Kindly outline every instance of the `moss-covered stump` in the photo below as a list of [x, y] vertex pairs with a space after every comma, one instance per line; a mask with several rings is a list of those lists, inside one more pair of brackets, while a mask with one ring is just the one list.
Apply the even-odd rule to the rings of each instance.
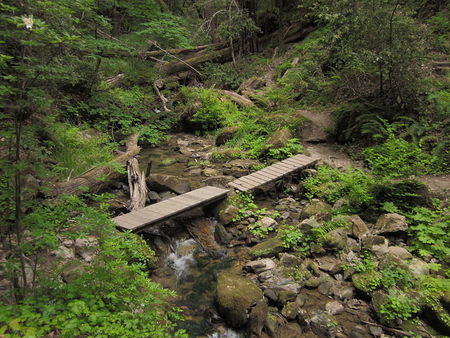
[[259, 258], [268, 257], [274, 256], [286, 250], [281, 239], [278, 237], [273, 237], [256, 245], [250, 249], [250, 254], [253, 259], [255, 258]]
[[267, 305], [264, 300], [263, 293], [256, 284], [240, 276], [225, 271], [218, 276], [215, 299], [217, 306], [219, 312], [229, 326], [237, 329], [247, 327], [248, 331], [259, 336], [267, 316]]

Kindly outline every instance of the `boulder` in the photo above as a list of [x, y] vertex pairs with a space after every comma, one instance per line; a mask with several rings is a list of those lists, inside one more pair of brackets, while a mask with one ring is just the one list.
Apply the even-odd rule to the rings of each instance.
[[205, 168], [203, 171], [203, 175], [207, 177], [219, 176], [219, 171], [217, 169], [211, 168]]
[[312, 330], [317, 336], [322, 337], [335, 337], [338, 332], [338, 324], [334, 317], [327, 312], [320, 310], [315, 310], [311, 315], [309, 319]]
[[221, 244], [226, 245], [230, 243], [230, 242], [233, 238], [232, 234], [229, 233], [222, 224], [218, 223], [215, 227], [215, 232], [214, 234], [217, 242], [218, 242]]
[[147, 179], [147, 183], [150, 189], [159, 192], [161, 192], [169, 190], [174, 192], [178, 194], [183, 194], [190, 191], [191, 189], [190, 183], [178, 177], [170, 175], [160, 174], [151, 174]]
[[235, 178], [233, 177], [223, 175], [220, 175], [216, 176], [209, 177], [203, 180], [203, 182], [207, 185], [215, 186], [216, 187], [223, 188], [227, 186], [227, 184], [235, 180]]
[[312, 229], [317, 228], [319, 228], [323, 225], [317, 221], [314, 217], [310, 217], [312, 218], [303, 219], [298, 226], [300, 230], [301, 230], [303, 234], [310, 234]]
[[230, 204], [225, 204], [218, 212], [218, 221], [224, 225], [227, 225], [233, 222], [233, 221], [237, 216], [239, 212], [239, 210], [237, 207]]
[[274, 237], [260, 243], [256, 245], [250, 249], [250, 253], [251, 257], [256, 258], [269, 257], [274, 256], [286, 250], [281, 239], [278, 237]]
[[65, 245], [60, 245], [57, 250], [52, 251], [51, 254], [61, 259], [66, 260], [74, 259], [75, 257], [75, 252], [73, 248], [66, 247]]
[[301, 327], [298, 323], [294, 322], [290, 322], [280, 328], [279, 329], [277, 333], [276, 338], [298, 338], [303, 336]]
[[393, 233], [401, 231], [406, 231], [408, 227], [405, 216], [399, 214], [393, 213], [384, 214], [379, 217], [377, 221], [372, 230], [372, 234], [380, 234]]
[[393, 256], [401, 260], [408, 260], [413, 258], [413, 255], [406, 249], [402, 247], [396, 246], [391, 246], [389, 247], [388, 248], [388, 254]]
[[285, 147], [288, 143], [288, 142], [293, 136], [289, 129], [287, 128], [283, 128], [274, 132], [268, 141], [266, 147], [267, 149], [274, 148], [280, 148]]
[[283, 308], [281, 312], [282, 315], [288, 320], [294, 320], [297, 316], [299, 314], [299, 310], [305, 305], [306, 299], [304, 295], [297, 295], [297, 296], [293, 302], [288, 302]]
[[215, 146], [221, 146], [233, 138], [233, 137], [237, 132], [240, 128], [239, 126], [233, 126], [229, 127], [225, 127], [216, 138], [215, 144], [217, 145]]
[[371, 270], [373, 271], [369, 271], [361, 273], [357, 273], [352, 275], [352, 281], [356, 289], [365, 294], [369, 294], [380, 286], [383, 278], [382, 274], [375, 270]]
[[347, 244], [347, 230], [342, 228], [338, 229], [336, 229], [329, 232], [324, 236], [324, 244], [327, 248], [335, 250], [341, 250], [345, 248]]
[[326, 310], [329, 314], [335, 316], [333, 315], [339, 314], [344, 312], [344, 307], [340, 302], [336, 301], [332, 301], [332, 302], [327, 303], [325, 307]]
[[429, 266], [426, 262], [422, 260], [417, 258], [413, 258], [409, 264], [409, 268], [414, 276], [417, 277], [421, 275], [429, 274], [430, 272]]
[[273, 228], [277, 226], [279, 224], [272, 218], [268, 217], [264, 217], [258, 221], [261, 227], [264, 228]]
[[74, 244], [75, 250], [75, 254], [82, 258], [84, 261], [88, 262], [92, 262], [98, 252], [98, 243], [96, 237], [92, 236], [88, 236], [87, 238], [80, 238], [76, 239]]
[[328, 204], [324, 202], [317, 199], [312, 199], [310, 203], [302, 210], [300, 215], [301, 219], [304, 219], [309, 218], [313, 216], [317, 219], [326, 219], [331, 217], [332, 207]]
[[267, 315], [267, 305], [264, 299], [263, 293], [256, 284], [245, 278], [226, 272], [224, 272], [218, 275], [215, 298], [217, 306], [219, 312], [229, 326], [238, 329], [247, 326], [254, 334], [260, 334]]
[[316, 259], [319, 269], [323, 271], [328, 272], [332, 274], [335, 274], [341, 271], [342, 271], [342, 267], [343, 262], [339, 259], [334, 256], [325, 256]]
[[276, 266], [275, 262], [271, 259], [267, 258], [263, 259], [257, 260], [251, 261], [245, 264], [244, 268], [248, 270], [257, 274], [261, 273], [262, 272], [270, 270], [275, 268]]
[[279, 255], [280, 261], [280, 265], [286, 267], [290, 268], [299, 266], [301, 264], [302, 260], [302, 259], [298, 257], [291, 254], [285, 253], [283, 253]]
[[369, 230], [367, 226], [363, 220], [357, 215], [353, 215], [350, 219], [350, 229], [351, 233], [355, 238], [360, 239], [368, 234], [369, 234]]
[[365, 249], [372, 251], [378, 257], [380, 257], [384, 255], [388, 252], [388, 241], [385, 237], [381, 236], [367, 236], [362, 239], [362, 248]]

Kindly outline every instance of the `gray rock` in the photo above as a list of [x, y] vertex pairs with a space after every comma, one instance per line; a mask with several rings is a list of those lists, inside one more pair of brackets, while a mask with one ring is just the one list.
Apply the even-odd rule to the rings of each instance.
[[178, 194], [183, 194], [190, 191], [191, 189], [190, 183], [178, 177], [170, 175], [160, 174], [152, 174], [147, 180], [150, 189], [159, 192], [161, 192], [169, 190], [174, 192]]
[[402, 260], [406, 260], [414, 258], [413, 257], [413, 255], [406, 249], [402, 247], [396, 246], [390, 246], [388, 249], [388, 253], [393, 256]]
[[384, 214], [379, 217], [377, 221], [372, 230], [372, 234], [378, 234], [393, 233], [401, 231], [406, 231], [408, 227], [405, 216], [399, 214], [393, 213], [388, 214]]
[[232, 234], [228, 232], [222, 224], [218, 223], [215, 228], [215, 237], [218, 242], [224, 245], [226, 245], [230, 243], [230, 242], [233, 238]]
[[266, 228], [273, 228], [277, 226], [279, 224], [272, 218], [268, 217], [264, 217], [258, 221], [261, 227]]
[[303, 307], [306, 301], [306, 299], [304, 295], [298, 295], [295, 299], [295, 301], [287, 303], [283, 308], [281, 312], [282, 315], [288, 320], [294, 320], [297, 316], [299, 314], [299, 310]]
[[363, 220], [357, 215], [353, 215], [350, 219], [350, 229], [351, 233], [355, 238], [360, 239], [368, 234], [369, 234], [369, 229]]
[[371, 326], [373, 325], [369, 326], [370, 334], [374, 337], [380, 337], [382, 336], [384, 332], [382, 328], [378, 326]]
[[344, 307], [340, 302], [336, 301], [332, 301], [332, 302], [327, 303], [325, 307], [326, 311], [331, 315], [334, 315], [339, 314], [344, 312]]
[[279, 330], [277, 333], [276, 338], [298, 338], [303, 336], [302, 331], [302, 329], [298, 323], [294, 322], [291, 322], [279, 328]]
[[286, 250], [281, 239], [277, 237], [273, 237], [260, 243], [256, 245], [250, 249], [250, 253], [251, 257], [255, 258], [264, 257], [269, 257], [274, 256]]
[[90, 237], [76, 239], [74, 244], [76, 256], [77, 255], [84, 259], [87, 262], [92, 262], [96, 255], [98, 251], [98, 243], [96, 238], [92, 236], [88, 236]]
[[296, 267], [300, 265], [302, 261], [301, 258], [298, 257], [291, 254], [285, 253], [283, 253], [279, 255], [280, 261], [280, 265], [284, 266], [285, 267]]
[[303, 209], [300, 215], [301, 218], [304, 219], [309, 218], [315, 215], [317, 219], [326, 219], [331, 217], [331, 215], [332, 207], [328, 204], [324, 202], [317, 199], [312, 199], [310, 203]]
[[373, 252], [378, 256], [376, 257], [380, 257], [388, 253], [388, 241], [385, 237], [381, 236], [367, 236], [362, 239], [362, 247], [363, 249], [367, 249]]
[[338, 324], [334, 317], [325, 311], [317, 310], [312, 313], [310, 320], [310, 324], [312, 329], [314, 333], [320, 337], [327, 337], [331, 338], [335, 337], [338, 332]]
[[219, 176], [219, 171], [217, 169], [211, 168], [205, 168], [203, 171], [203, 175], [207, 177]]
[[173, 192], [169, 191], [164, 191], [159, 194], [162, 201], [166, 200], [170, 198], [175, 197], [178, 195]]
[[73, 248], [69, 248], [63, 245], [62, 245], [56, 250], [52, 251], [52, 253], [50, 253], [60, 259], [67, 260], [74, 259], [75, 257], [75, 252]]
[[256, 260], [255, 261], [247, 262], [244, 267], [248, 270], [257, 274], [262, 273], [262, 272], [274, 269], [276, 266], [275, 262], [271, 259], [267, 258], [264, 259]]
[[147, 195], [151, 202], [157, 202], [161, 201], [161, 197], [160, 196], [157, 192], [149, 190]]
[[421, 275], [428, 274], [429, 274], [430, 270], [428, 264], [424, 261], [420, 259], [416, 258], [415, 258], [409, 263], [409, 267], [413, 275], [417, 277]]
[[252, 332], [257, 333], [261, 331], [267, 315], [267, 304], [265, 303], [263, 294], [257, 285], [245, 278], [226, 272], [219, 274], [217, 281], [216, 292], [215, 298], [218, 310], [229, 326], [237, 329], [250, 326]]
[[335, 274], [341, 271], [342, 269], [341, 265], [343, 264], [342, 261], [334, 256], [326, 256], [315, 259], [319, 268], [323, 271]]
[[211, 185], [216, 187], [223, 188], [227, 186], [227, 184], [235, 180], [235, 178], [233, 177], [221, 175], [217, 175], [219, 176], [215, 176], [209, 177], [202, 181], [207, 185]]
[[320, 228], [322, 225], [313, 217], [305, 219], [303, 219], [298, 226], [302, 233], [307, 234], [311, 233], [311, 230], [315, 228]]
[[345, 229], [339, 228], [341, 229], [336, 229], [327, 233], [324, 237], [324, 244], [329, 248], [335, 250], [341, 250], [345, 248], [347, 243], [347, 230]]
[[218, 218], [219, 222], [225, 225], [227, 225], [231, 223], [235, 217], [237, 217], [239, 210], [236, 206], [225, 204], [225, 206], [218, 211]]

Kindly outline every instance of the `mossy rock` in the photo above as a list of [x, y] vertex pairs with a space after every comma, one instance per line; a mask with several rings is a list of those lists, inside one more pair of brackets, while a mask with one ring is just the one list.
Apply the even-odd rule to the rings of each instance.
[[[257, 326], [262, 326], [267, 316], [267, 306], [264, 300], [263, 293], [255, 283], [243, 277], [227, 272], [219, 274], [217, 281], [216, 293], [215, 298], [218, 310], [225, 320], [227, 324], [234, 328], [243, 328], [251, 321], [257, 321], [250, 324], [253, 332]], [[256, 325], [256, 322], [262, 325]]]
[[381, 286], [381, 282], [383, 278], [382, 274], [377, 271], [374, 270], [352, 275], [352, 281], [356, 289], [364, 294], [368, 295], [369, 294]]
[[269, 257], [274, 256], [286, 250], [281, 239], [278, 237], [273, 237], [256, 245], [250, 249], [250, 254], [252, 258], [258, 258]]

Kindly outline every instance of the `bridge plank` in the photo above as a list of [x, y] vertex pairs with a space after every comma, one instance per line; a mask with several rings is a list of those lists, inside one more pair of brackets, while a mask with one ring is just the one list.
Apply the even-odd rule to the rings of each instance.
[[116, 217], [112, 220], [117, 224], [119, 228], [126, 230], [138, 231], [143, 228], [152, 224], [166, 220], [179, 214], [186, 211], [205, 204], [214, 202], [227, 196], [230, 190], [207, 186], [187, 193], [183, 195], [177, 196], [155, 204], [146, 207], [140, 210]]

